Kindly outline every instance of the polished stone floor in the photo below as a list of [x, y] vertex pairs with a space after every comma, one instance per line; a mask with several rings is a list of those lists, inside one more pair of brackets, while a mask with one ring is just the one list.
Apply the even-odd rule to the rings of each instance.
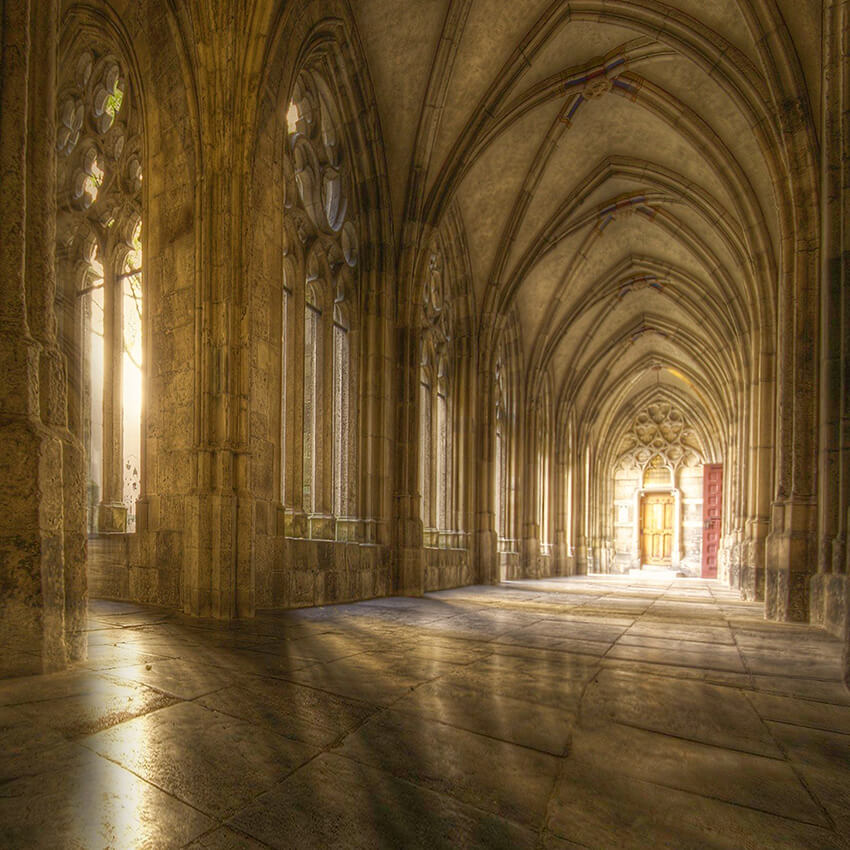
[[90, 604], [89, 661], [68, 673], [0, 681], [0, 847], [6, 848], [313, 848], [735, 848], [850, 848], [850, 694], [840, 682], [840, 644], [814, 628], [764, 622], [759, 607], [710, 581], [591, 577], [515, 583], [293, 612], [268, 613], [234, 625], [192, 620], [152, 608], [107, 602]]

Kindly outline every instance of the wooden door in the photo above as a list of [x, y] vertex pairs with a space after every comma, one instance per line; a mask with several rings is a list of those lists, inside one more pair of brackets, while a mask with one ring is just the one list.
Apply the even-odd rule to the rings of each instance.
[[642, 510], [642, 562], [651, 565], [663, 565], [667, 566], [671, 564], [673, 537], [674, 503], [673, 495], [669, 492], [653, 494], [646, 494], [643, 499]]
[[722, 496], [722, 464], [705, 464], [703, 468], [704, 480], [703, 521], [704, 525], [702, 547], [702, 577], [709, 578], [717, 578], [717, 561], [721, 528]]

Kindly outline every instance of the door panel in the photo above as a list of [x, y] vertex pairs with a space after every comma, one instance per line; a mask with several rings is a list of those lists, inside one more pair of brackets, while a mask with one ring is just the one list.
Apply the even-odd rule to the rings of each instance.
[[672, 556], [674, 507], [673, 495], [669, 493], [645, 494], [642, 504], [642, 563], [656, 565], [670, 565]]
[[704, 480], [703, 522], [704, 526], [702, 546], [702, 577], [709, 578], [717, 578], [717, 561], [721, 529], [722, 501], [722, 464], [707, 464], [703, 466]]

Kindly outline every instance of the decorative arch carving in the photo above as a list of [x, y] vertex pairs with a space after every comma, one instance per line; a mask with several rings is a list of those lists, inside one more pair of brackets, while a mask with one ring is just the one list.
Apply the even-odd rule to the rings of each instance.
[[621, 440], [614, 468], [626, 468], [635, 467], [644, 472], [649, 468], [658, 468], [659, 463], [669, 469], [673, 475], [680, 467], [693, 468], [703, 463], [705, 451], [697, 432], [684, 411], [679, 407], [667, 401], [656, 401], [648, 404], [634, 417], [628, 430]]

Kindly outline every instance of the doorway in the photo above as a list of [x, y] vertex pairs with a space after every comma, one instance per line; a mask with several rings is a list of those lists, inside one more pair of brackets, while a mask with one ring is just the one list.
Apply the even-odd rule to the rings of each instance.
[[701, 573], [703, 578], [716, 578], [718, 569], [718, 552], [721, 532], [723, 470], [722, 464], [705, 464], [703, 468], [704, 472], [703, 527], [702, 556], [702, 569]]
[[644, 493], [641, 508], [641, 552], [643, 564], [670, 567], [672, 562], [674, 531], [674, 497], [671, 491]]

